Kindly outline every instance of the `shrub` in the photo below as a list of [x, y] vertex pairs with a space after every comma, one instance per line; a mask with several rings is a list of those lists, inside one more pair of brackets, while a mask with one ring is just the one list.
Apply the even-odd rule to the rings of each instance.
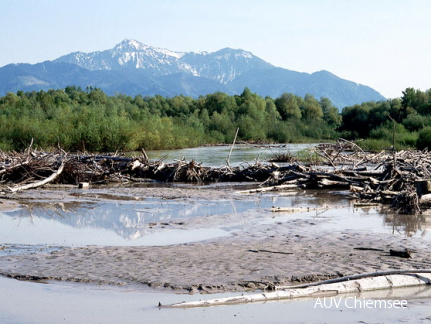
[[419, 131], [418, 138], [416, 143], [416, 147], [419, 149], [431, 148], [431, 126], [428, 126]]
[[371, 151], [371, 152], [375, 151], [379, 151], [387, 149], [389, 149], [392, 147], [392, 143], [390, 141], [381, 139], [367, 139], [357, 142], [357, 144], [365, 151]]

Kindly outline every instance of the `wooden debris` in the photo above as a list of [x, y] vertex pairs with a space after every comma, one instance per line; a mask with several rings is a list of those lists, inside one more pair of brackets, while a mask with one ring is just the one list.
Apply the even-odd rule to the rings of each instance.
[[52, 181], [58, 177], [62, 172], [64, 168], [64, 163], [63, 161], [57, 171], [53, 172], [50, 176], [44, 179], [39, 181], [33, 182], [23, 185], [17, 186], [10, 188], [8, 188], [10, 192], [14, 193], [15, 192], [16, 192], [33, 188], [36, 188], [44, 185]]
[[294, 253], [290, 252], [274, 251], [273, 251], [261, 249], [257, 250], [253, 250], [251, 249], [247, 251], [255, 253], [262, 253], [260, 252], [267, 253], [281, 254], [290, 255]]
[[353, 206], [354, 208], [363, 207], [376, 207], [381, 205], [381, 203], [365, 202], [357, 202], [359, 203], [354, 203]]
[[403, 258], [411, 258], [411, 251], [407, 249], [401, 250], [395, 250], [391, 249], [389, 250], [390, 256], [395, 256]]
[[221, 305], [225, 305], [255, 302], [263, 302], [273, 300], [288, 299], [310, 297], [324, 296], [330, 293], [334, 295], [348, 293], [357, 293], [376, 290], [428, 285], [431, 284], [431, 270], [427, 269], [416, 269], [412, 270], [404, 270], [369, 273], [344, 277], [308, 284], [293, 286], [276, 287], [275, 291], [269, 292], [265, 291], [261, 293], [221, 298], [177, 303], [163, 307], [178, 308], [203, 307]]
[[256, 193], [270, 191], [297, 189], [333, 189], [350, 190], [351, 196], [357, 200], [357, 206], [380, 204], [388, 204], [397, 212], [403, 214], [414, 214], [431, 205], [431, 197], [429, 193], [431, 185], [431, 153], [427, 151], [410, 151], [367, 153], [348, 141], [342, 140], [333, 145], [326, 144], [316, 147], [316, 154], [320, 154], [322, 158], [320, 165], [301, 164], [296, 162], [285, 165], [278, 165], [274, 163], [264, 163], [244, 164], [236, 167], [224, 166], [217, 168], [207, 167], [195, 161], [178, 160], [168, 164], [162, 159], [150, 162], [144, 150], [139, 157], [130, 157], [114, 154], [95, 155], [85, 154], [67, 154], [60, 149], [53, 152], [42, 152], [30, 148], [22, 153], [0, 151], [0, 185], [4, 186], [3, 192], [13, 192], [37, 187], [49, 183], [78, 185], [79, 183], [100, 184], [114, 182], [125, 183], [147, 179], [169, 182], [254, 182], [260, 185], [256, 188], [244, 190], [239, 193]]
[[[290, 207], [272, 207], [271, 210], [273, 212], [294, 213], [297, 213], [314, 211], [325, 210], [329, 209], [329, 206], [324, 206], [326, 207], [298, 207], [294, 208]], [[331, 208], [335, 208], [337, 207], [331, 206]]]
[[362, 247], [355, 247], [354, 250], [367, 251], [374, 251], [385, 252], [383, 251], [385, 250], [376, 248]]
[[283, 185], [268, 187], [257, 188], [248, 190], [237, 191], [237, 193], [245, 194], [252, 193], [256, 193], [272, 191], [281, 191], [291, 189], [298, 189], [298, 185], [296, 184], [285, 184]]
[[78, 184], [78, 188], [81, 189], [89, 188], [89, 183], [87, 182], [81, 182]]

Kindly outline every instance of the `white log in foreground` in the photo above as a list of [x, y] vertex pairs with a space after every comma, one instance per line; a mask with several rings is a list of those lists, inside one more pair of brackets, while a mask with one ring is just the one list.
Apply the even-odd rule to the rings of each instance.
[[[413, 270], [409, 272], [398, 271], [402, 273], [394, 274], [383, 274], [397, 271], [390, 271], [379, 273], [367, 274], [341, 278], [305, 285], [285, 287], [281, 290], [277, 290], [272, 292], [264, 292], [256, 294], [245, 295], [215, 299], [176, 303], [165, 307], [181, 308], [200, 307], [235, 304], [254, 302], [263, 302], [272, 300], [289, 299], [305, 297], [317, 297], [329, 294], [358, 293], [358, 292], [388, 289], [414, 286], [427, 285], [431, 284], [431, 270]], [[363, 278], [357, 279], [350, 279], [348, 278], [363, 276]]]

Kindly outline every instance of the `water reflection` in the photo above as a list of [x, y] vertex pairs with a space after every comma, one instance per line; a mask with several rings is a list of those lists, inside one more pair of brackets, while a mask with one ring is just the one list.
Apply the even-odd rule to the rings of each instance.
[[394, 214], [384, 214], [384, 221], [388, 226], [392, 227], [393, 233], [405, 233], [405, 235], [409, 237], [416, 236], [425, 236], [427, 232], [428, 227], [430, 227], [430, 222], [427, 216], [423, 214], [410, 215], [398, 214]]
[[[315, 230], [332, 230], [341, 231], [347, 229], [412, 236], [425, 236], [429, 224], [425, 215], [416, 216], [385, 214], [375, 208], [354, 209], [344, 197], [320, 191], [299, 191], [233, 196], [232, 199], [176, 198], [172, 199], [150, 198], [134, 194], [138, 190], [146, 190], [142, 188], [130, 190], [125, 189], [118, 194], [118, 189], [89, 190], [79, 194], [70, 194], [75, 200], [65, 200], [53, 202], [49, 200], [23, 203], [23, 208], [0, 214], [0, 236], [4, 242], [27, 244], [106, 245], [147, 245], [170, 244], [193, 241], [228, 235], [245, 224], [251, 226], [262, 223], [289, 222], [295, 219], [311, 219], [317, 225]], [[269, 210], [272, 206], [285, 208], [338, 206], [338, 209], [330, 208], [313, 212], [293, 213], [273, 213]]]
[[[191, 148], [176, 150], [168, 150], [148, 151], [147, 154], [150, 159], [160, 159], [162, 158], [169, 162], [176, 160], [180, 160], [184, 158], [189, 161], [193, 159], [197, 162], [206, 166], [217, 167], [225, 165], [231, 149], [231, 145], [225, 145], [221, 146], [214, 146]], [[260, 145], [236, 144], [230, 157], [230, 166], [236, 166], [244, 162], [261, 161], [265, 161], [276, 154], [283, 153], [289, 153], [294, 154], [298, 152], [315, 146], [317, 144], [292, 144], [270, 145]]]
[[[269, 209], [275, 204], [288, 205], [292, 206], [298, 203], [308, 204], [313, 197], [307, 199], [296, 197], [260, 196], [245, 200], [227, 199], [221, 200], [175, 199], [146, 198], [142, 200], [126, 200], [112, 199], [114, 194], [104, 193], [106, 194], [88, 194], [86, 199], [93, 196], [104, 199], [91, 202], [87, 201], [83, 202], [74, 201], [68, 202], [38, 202], [26, 203], [22, 209], [4, 213], [3, 219], [13, 220], [17, 228], [37, 226], [43, 223], [47, 226], [46, 221], [51, 221], [50, 225], [61, 224], [77, 229], [100, 229], [112, 231], [125, 240], [135, 240], [149, 233], [166, 229], [179, 229], [184, 228], [185, 223], [194, 218], [203, 218], [211, 216], [236, 215], [252, 211], [268, 215], [270, 213]], [[104, 200], [109, 196], [110, 200]], [[8, 225], [3, 224], [3, 228]]]

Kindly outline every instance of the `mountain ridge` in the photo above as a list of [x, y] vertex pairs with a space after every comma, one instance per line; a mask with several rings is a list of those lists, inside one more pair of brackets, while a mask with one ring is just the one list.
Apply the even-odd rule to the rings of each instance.
[[78, 51], [60, 57], [54, 60], [33, 64], [11, 64], [0, 68], [0, 95], [4, 95], [8, 92], [17, 90], [30, 91], [47, 90], [53, 88], [64, 88], [70, 85], [85, 87], [91, 86], [100, 88], [109, 95], [121, 93], [128, 95], [154, 95], [173, 96], [181, 94], [194, 97], [220, 91], [230, 94], [239, 94], [246, 87], [262, 96], [277, 97], [286, 92], [302, 96], [308, 93], [318, 98], [327, 96], [337, 108], [369, 101], [377, 101], [386, 99], [382, 95], [370, 87], [342, 79], [328, 71], [318, 71], [310, 74], [276, 67], [247, 51], [227, 47], [214, 52], [179, 52], [147, 45], [135, 40], [125, 39], [111, 49], [86, 53]]

